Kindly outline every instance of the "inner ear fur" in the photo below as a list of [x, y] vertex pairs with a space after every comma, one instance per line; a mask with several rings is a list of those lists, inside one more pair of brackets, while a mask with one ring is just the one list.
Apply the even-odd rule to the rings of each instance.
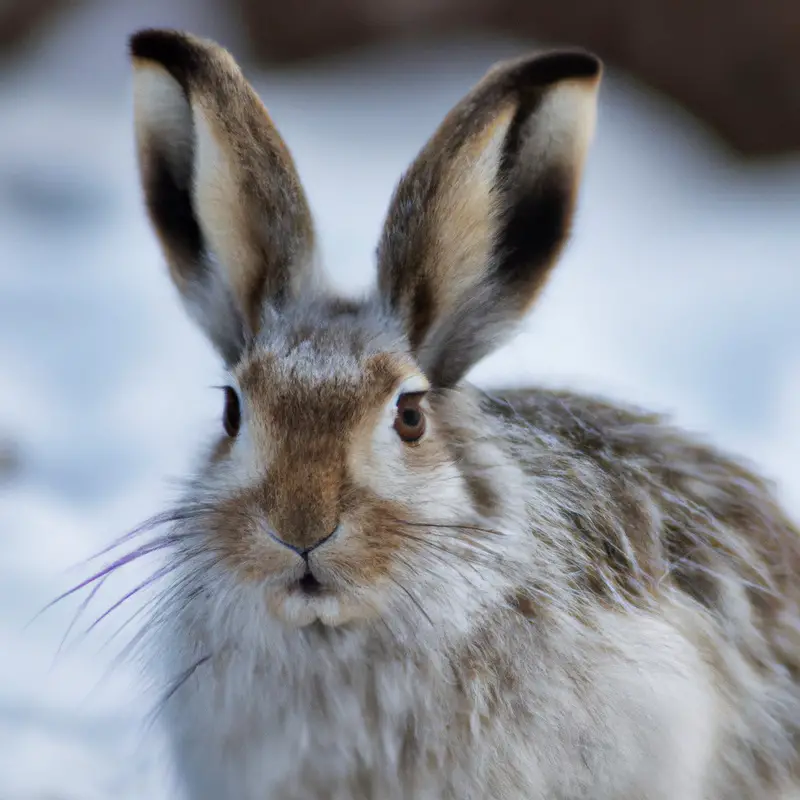
[[392, 198], [378, 249], [378, 288], [387, 306], [403, 325], [415, 355], [435, 386], [455, 384], [475, 363], [505, 340], [532, 304], [568, 238], [586, 153], [594, 130], [597, 93], [602, 71], [601, 61], [586, 51], [569, 49], [500, 63], [449, 113], [402, 178]]
[[148, 213], [169, 265], [171, 277], [190, 311], [228, 362], [235, 362], [245, 341], [258, 332], [265, 303], [278, 305], [314, 284], [314, 232], [310, 210], [290, 153], [264, 107], [229, 53], [215, 43], [172, 30], [143, 30], [131, 37], [130, 49], [134, 70], [134, 116], [139, 169]]

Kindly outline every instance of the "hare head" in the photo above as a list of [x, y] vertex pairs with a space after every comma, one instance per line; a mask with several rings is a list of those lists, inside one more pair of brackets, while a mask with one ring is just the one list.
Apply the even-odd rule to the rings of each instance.
[[[494, 436], [477, 394], [462, 381], [470, 368], [508, 338], [536, 298], [567, 239], [583, 165], [594, 125], [601, 62], [583, 51], [554, 52], [499, 64], [451, 111], [401, 179], [392, 199], [377, 251], [377, 288], [360, 302], [334, 296], [325, 285], [316, 259], [313, 219], [292, 158], [266, 110], [229, 54], [216, 44], [172, 31], [143, 31], [132, 38], [138, 159], [147, 209], [182, 301], [223, 359], [229, 374], [220, 436], [192, 490], [193, 532], [201, 531], [203, 545], [185, 545], [186, 562], [202, 553], [204, 583], [258, 587], [270, 615], [289, 626], [338, 625], [373, 619], [392, 609], [411, 624], [423, 613], [438, 625], [457, 625], [505, 591], [520, 555], [513, 531], [527, 499], [506, 496], [518, 470]], [[482, 559], [487, 569], [467, 573], [469, 559]], [[416, 594], [439, 599], [421, 609]]]

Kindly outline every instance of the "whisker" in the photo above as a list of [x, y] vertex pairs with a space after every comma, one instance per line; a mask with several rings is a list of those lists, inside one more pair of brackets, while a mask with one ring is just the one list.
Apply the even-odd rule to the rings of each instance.
[[148, 555], [173, 546], [188, 538], [204, 535], [203, 531], [188, 531], [177, 534], [173, 532], [156, 538], [119, 557], [77, 584], [50, 601], [33, 616], [26, 625], [25, 630], [29, 627], [42, 615], [59, 603], [83, 589], [105, 579], [114, 572]]
[[141, 558], [166, 546], [165, 542], [159, 541], [157, 543], [143, 546], [117, 559], [105, 567], [58, 596], [43, 607], [27, 625], [30, 625], [43, 614], [60, 602], [76, 593], [82, 589], [104, 579], [115, 571]]
[[[460, 553], [453, 549], [446, 547], [440, 542], [420, 536], [416, 536], [407, 531], [396, 531], [398, 535], [423, 545], [424, 547], [434, 549], [445, 555], [454, 556], [463, 560], [477, 572], [477, 567], [467, 559], [463, 558], [463, 553]], [[447, 534], [447, 538], [451, 539], [461, 545], [470, 545], [452, 534]]]
[[433, 620], [425, 610], [416, 596], [405, 586], [391, 575], [387, 575], [390, 581], [403, 591], [406, 595], [430, 624], [433, 628], [434, 625]]
[[[443, 555], [437, 552], [424, 552], [423, 554], [428, 557], [436, 558], [446, 567], [455, 569], [461, 578], [472, 588], [477, 591], [475, 584], [453, 563], [451, 559], [445, 559]], [[429, 542], [417, 537], [413, 537], [406, 533], [397, 532], [397, 535], [408, 539], [420, 545], [424, 548], [436, 549], [433, 542]], [[440, 547], [441, 553], [458, 557], [455, 552]], [[477, 574], [480, 574], [475, 565], [465, 559], [462, 559], [474, 569]], [[406, 564], [407, 568], [411, 569], [410, 565]], [[416, 552], [420, 552], [419, 548]]]
[[108, 577], [104, 575], [94, 586], [86, 598], [80, 604], [66, 630], [60, 642], [53, 660], [54, 666], [63, 650], [71, 633], [85, 612], [89, 605], [101, 589]]
[[378, 605], [366, 598], [361, 598], [365, 605], [373, 611], [378, 622], [380, 622], [386, 629], [391, 639], [395, 644], [400, 645], [401, 641], [400, 638], [382, 613]]
[[[115, 665], [123, 663], [151, 632], [164, 622], [173, 603], [180, 602], [182, 606], [193, 599], [201, 590], [199, 585], [194, 589], [187, 590], [209, 567], [213, 567], [218, 561], [207, 564], [203, 570], [199, 568], [190, 572], [177, 582], [166, 587], [156, 596], [150, 599], [144, 606], [140, 608], [113, 634], [111, 638], [115, 637], [140, 614], [149, 612], [149, 616], [139, 630], [123, 648], [114, 660]], [[179, 565], [184, 566], [202, 553], [198, 551]]]
[[108, 545], [89, 557], [85, 563], [89, 563], [109, 553], [113, 550], [127, 543], [137, 537], [162, 525], [182, 520], [177, 515], [175, 510], [170, 510], [156, 514], [142, 522], [131, 530], [114, 540]]
[[[177, 582], [166, 587], [155, 596], [151, 598], [128, 617], [107, 640], [103, 647], [107, 646], [117, 637], [121, 634], [124, 629], [140, 616], [148, 611], [153, 612], [155, 608], [160, 608], [170, 603], [197, 577], [193, 574], [189, 574]], [[123, 649], [123, 653], [130, 649], [131, 644], [135, 645], [142, 637], [140, 634], [146, 635], [148, 626], [144, 625], [140, 633], [135, 636], [133, 641]], [[184, 593], [184, 600], [190, 600], [200, 590]], [[175, 570], [182, 566], [185, 562], [176, 565]]]
[[[193, 502], [195, 503], [178, 506], [158, 513], [145, 520], [128, 532], [114, 540], [107, 546], [88, 558], [85, 563], [89, 563], [143, 534], [153, 530], [163, 525], [186, 522], [201, 518], [205, 515], [211, 513], [215, 510], [215, 506], [209, 502]], [[198, 534], [200, 531], [182, 530], [176, 537], [174, 529], [169, 535], [179, 539]]]
[[398, 518], [394, 518], [395, 522], [413, 527], [465, 530], [479, 532], [494, 536], [506, 536], [502, 531], [465, 523], [444, 523], [432, 522], [412, 521]]
[[150, 717], [147, 727], [151, 727], [156, 721], [158, 716], [163, 710], [169, 701], [186, 683], [195, 673], [200, 667], [210, 661], [212, 657], [211, 653], [199, 658], [199, 659], [183, 672], [178, 677], [148, 716]]
[[123, 595], [124, 596], [114, 603], [104, 612], [86, 629], [85, 634], [88, 634], [113, 612], [134, 596], [154, 583], [172, 572], [180, 566], [180, 563], [171, 563], [157, 570], [153, 574]]
[[[491, 556], [496, 557], [496, 551], [488, 547], [481, 541], [477, 541], [468, 534], [472, 533], [468, 531], [466, 536], [457, 534], [446, 529], [434, 528], [427, 530], [425, 538], [419, 537], [422, 541], [433, 543], [435, 538], [440, 540], [445, 539], [457, 543], [462, 548], [462, 552], [468, 552], [473, 555]], [[404, 535], [411, 535], [408, 531], [404, 531]], [[453, 550], [447, 550], [448, 553], [453, 553]], [[432, 537], [427, 535], [432, 533]], [[440, 549], [443, 546], [439, 544]]]

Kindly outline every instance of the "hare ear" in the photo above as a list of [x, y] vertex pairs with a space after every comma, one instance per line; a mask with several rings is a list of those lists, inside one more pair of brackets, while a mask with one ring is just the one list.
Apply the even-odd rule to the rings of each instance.
[[245, 79], [231, 56], [216, 44], [174, 31], [144, 30], [131, 37], [130, 47], [134, 70], [134, 114], [139, 167], [148, 212], [167, 259], [172, 278], [191, 313], [229, 364], [236, 362], [246, 341], [258, 333], [265, 304], [280, 304], [300, 292], [313, 275], [313, 227], [310, 211], [290, 154], [257, 95]]
[[417, 359], [435, 386], [453, 385], [481, 358], [501, 343], [531, 305], [568, 236], [585, 155], [593, 132], [602, 63], [589, 53], [565, 51], [500, 63], [451, 111], [399, 183], [392, 200], [378, 252], [379, 290], [392, 313], [401, 320]]

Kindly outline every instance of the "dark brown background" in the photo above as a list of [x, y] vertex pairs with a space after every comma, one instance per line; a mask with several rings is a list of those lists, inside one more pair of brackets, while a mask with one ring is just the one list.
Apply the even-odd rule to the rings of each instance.
[[[544, 42], [578, 44], [597, 51], [608, 63], [625, 70], [681, 103], [709, 126], [735, 152], [744, 156], [769, 156], [800, 150], [800, 0], [302, 0], [216, 0], [241, 21], [257, 58], [267, 64], [289, 63], [400, 37], [430, 35], [468, 30], [487, 30], [531, 37]], [[50, 18], [82, 0], [4, 0], [0, 5], [0, 50], [5, 53], [16, 51]]]

